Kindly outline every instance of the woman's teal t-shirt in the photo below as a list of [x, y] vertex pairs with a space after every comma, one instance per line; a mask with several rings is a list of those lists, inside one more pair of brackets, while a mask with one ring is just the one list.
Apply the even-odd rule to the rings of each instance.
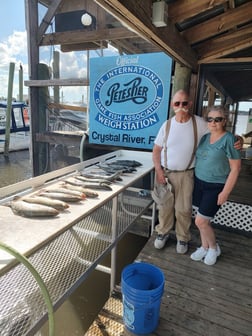
[[196, 152], [196, 157], [195, 174], [197, 178], [204, 181], [212, 183], [225, 183], [230, 171], [229, 159], [240, 159], [241, 156], [240, 151], [235, 149], [234, 146], [235, 139], [234, 135], [228, 132], [217, 141], [213, 144], [210, 144], [210, 133], [203, 136], [200, 142]]

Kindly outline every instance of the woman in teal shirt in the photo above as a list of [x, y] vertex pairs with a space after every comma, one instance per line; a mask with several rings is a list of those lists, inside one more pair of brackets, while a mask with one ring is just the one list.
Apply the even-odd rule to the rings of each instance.
[[208, 127], [210, 132], [203, 137], [200, 142], [196, 152], [195, 178], [193, 196], [193, 205], [197, 208], [197, 214], [195, 219], [195, 223], [200, 232], [201, 242], [201, 247], [196, 250], [191, 256], [191, 260], [200, 261], [204, 259], [204, 263], [208, 265], [212, 265], [216, 263], [217, 258], [221, 253], [220, 247], [216, 242], [215, 234], [210, 222], [222, 204], [226, 202], [237, 180], [241, 166], [240, 151], [234, 148], [235, 137], [225, 129], [227, 120], [224, 108], [220, 106], [214, 106], [209, 111], [207, 117]]

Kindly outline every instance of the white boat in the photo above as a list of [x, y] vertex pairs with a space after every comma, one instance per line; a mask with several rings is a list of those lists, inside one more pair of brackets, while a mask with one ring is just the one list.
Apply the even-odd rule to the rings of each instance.
[[[30, 145], [30, 133], [29, 112], [28, 107], [25, 103], [21, 102], [12, 102], [10, 121], [10, 133], [9, 146], [8, 151], [14, 151], [26, 149], [29, 149]], [[6, 127], [7, 105], [7, 101], [0, 101], [0, 153], [3, 153], [5, 151], [6, 135]]]

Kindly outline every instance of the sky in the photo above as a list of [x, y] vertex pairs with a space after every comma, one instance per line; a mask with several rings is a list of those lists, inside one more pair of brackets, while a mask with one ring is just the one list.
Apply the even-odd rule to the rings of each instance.
[[[25, 0], [7, 0], [5, 1], [1, 1], [0, 20], [1, 24], [0, 35], [0, 97], [7, 97], [8, 93], [8, 81], [10, 64], [11, 62], [15, 63], [15, 67], [13, 88], [13, 92], [12, 96], [18, 99], [19, 87], [19, 70], [20, 64], [22, 64], [23, 70], [23, 81], [28, 80], [27, 38], [25, 18]], [[84, 51], [80, 52], [76, 52], [60, 53], [60, 78], [86, 78], [87, 74], [87, 53]], [[61, 87], [60, 92], [61, 102], [64, 103], [86, 102], [87, 98], [87, 91], [85, 87]], [[51, 47], [40, 47], [40, 62], [50, 66], [52, 63], [53, 50], [60, 50], [60, 46], [55, 46]], [[104, 55], [111, 56], [118, 55], [117, 50], [110, 48], [104, 52]], [[92, 51], [89, 57], [99, 57], [100, 53], [96, 51]], [[28, 95], [28, 88], [24, 86], [23, 91], [24, 95]], [[43, 11], [39, 11], [39, 19], [43, 18]]]
[[24, 67], [24, 71], [27, 77], [27, 72], [28, 68], [27, 63], [27, 38], [25, 26], [24, 0], [10, 0], [1, 2], [0, 19], [1, 24], [0, 35], [0, 97], [7, 97], [8, 91], [8, 82], [10, 61], [11, 62], [15, 63], [15, 71], [14, 78], [16, 83], [13, 86], [13, 95], [15, 98], [18, 93], [18, 73], [20, 62]]

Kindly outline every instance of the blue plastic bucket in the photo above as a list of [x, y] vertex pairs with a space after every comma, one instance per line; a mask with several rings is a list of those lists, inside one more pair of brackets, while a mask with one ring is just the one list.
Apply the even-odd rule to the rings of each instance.
[[137, 334], [145, 334], [153, 332], [157, 327], [158, 324], [161, 300], [163, 294], [165, 281], [163, 273], [159, 268], [151, 264], [141, 262], [137, 263], [134, 263], [127, 266], [123, 269], [121, 279], [123, 302], [123, 318], [126, 328], [130, 331]]

